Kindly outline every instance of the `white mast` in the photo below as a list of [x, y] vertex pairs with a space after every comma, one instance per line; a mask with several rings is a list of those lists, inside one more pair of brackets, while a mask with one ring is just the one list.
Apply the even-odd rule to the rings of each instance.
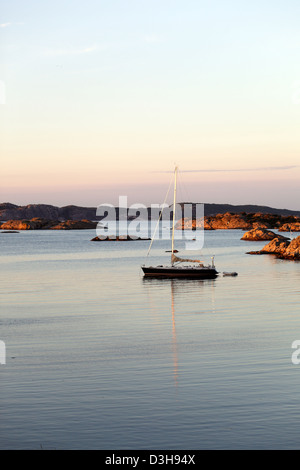
[[[172, 256], [174, 252], [174, 241], [175, 217], [176, 199], [176, 193], [177, 175], [178, 167], [175, 167], [174, 187], [174, 191], [173, 210], [173, 215], [172, 234], [172, 248], [171, 259], [172, 261]], [[173, 260], [172, 263], [173, 265]]]

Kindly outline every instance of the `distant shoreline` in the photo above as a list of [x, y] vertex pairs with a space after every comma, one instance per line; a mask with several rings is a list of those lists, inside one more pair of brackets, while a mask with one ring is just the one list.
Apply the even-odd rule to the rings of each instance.
[[[11, 220], [31, 220], [35, 218], [54, 220], [59, 222], [88, 220], [89, 221], [101, 221], [105, 216], [97, 216], [97, 207], [83, 207], [74, 205], [70, 205], [62, 207], [46, 204], [30, 204], [25, 206], [21, 206], [9, 203], [0, 203], [0, 221], [4, 222]], [[298, 211], [287, 209], [279, 209], [266, 206], [254, 205], [238, 205], [224, 204], [204, 203], [204, 208], [205, 216], [209, 217], [227, 213], [236, 214], [254, 214], [258, 213], [265, 214], [283, 216], [293, 216], [300, 217], [300, 210]], [[136, 217], [128, 217], [125, 212], [125, 218], [119, 207], [115, 207], [116, 220], [131, 220]], [[157, 218], [159, 213], [159, 208], [154, 212], [150, 206], [147, 210], [148, 216], [148, 220]], [[192, 204], [195, 209], [197, 203], [187, 202], [183, 202], [180, 204]]]
[[[292, 215], [283, 216], [283, 215], [256, 213], [247, 213], [243, 212], [238, 214], [227, 212], [224, 214], [218, 214], [214, 216], [204, 216], [204, 218], [183, 218], [178, 221], [175, 227], [176, 230], [194, 230], [198, 229], [209, 230], [223, 230], [238, 229], [242, 230], [261, 229], [276, 229], [283, 232], [300, 232], [300, 217]], [[0, 229], [3, 231], [44, 230], [73, 230], [96, 229], [100, 222], [86, 219], [78, 220], [68, 220], [62, 221], [38, 217], [30, 219], [11, 219], [0, 224]], [[118, 220], [115, 222], [122, 222], [122, 220]], [[110, 221], [105, 220], [104, 224]]]

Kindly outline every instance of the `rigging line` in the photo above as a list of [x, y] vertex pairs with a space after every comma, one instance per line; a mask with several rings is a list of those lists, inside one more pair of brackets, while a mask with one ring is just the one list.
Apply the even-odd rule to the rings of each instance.
[[152, 246], [159, 223], [162, 216], [163, 211], [166, 203], [166, 201], [168, 197], [172, 182], [173, 182], [173, 177], [170, 182], [168, 190], [163, 204], [162, 211], [161, 209], [160, 213], [154, 232], [151, 241], [146, 257], [148, 257], [149, 254]]

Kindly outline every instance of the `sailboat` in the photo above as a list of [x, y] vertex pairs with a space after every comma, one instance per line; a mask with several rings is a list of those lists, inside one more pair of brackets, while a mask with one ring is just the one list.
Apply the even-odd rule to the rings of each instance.
[[202, 261], [198, 260], [179, 258], [174, 253], [175, 216], [176, 198], [176, 188], [178, 167], [175, 167], [174, 182], [174, 194], [173, 211], [172, 234], [171, 265], [146, 266], [144, 265], [141, 267], [145, 277], [166, 278], [180, 278], [203, 279], [213, 279], [217, 277], [219, 273], [217, 271], [214, 264], [214, 258], [212, 257], [211, 265], [204, 265]]

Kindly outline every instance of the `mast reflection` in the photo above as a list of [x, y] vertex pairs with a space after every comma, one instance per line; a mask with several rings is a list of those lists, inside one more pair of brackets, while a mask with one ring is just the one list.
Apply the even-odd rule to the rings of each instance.
[[148, 292], [149, 296], [149, 301], [152, 310], [155, 303], [153, 299], [153, 295], [158, 293], [157, 289], [152, 292], [152, 289], [159, 288], [160, 295], [165, 294], [169, 289], [170, 295], [170, 299], [172, 330], [172, 337], [171, 341], [173, 360], [173, 375], [175, 388], [177, 387], [179, 382], [179, 367], [178, 350], [176, 326], [176, 307], [180, 308], [185, 303], [181, 304], [179, 298], [181, 294], [185, 296], [192, 295], [199, 292], [199, 289], [203, 290], [204, 286], [211, 288], [211, 311], [214, 312], [215, 310], [214, 293], [215, 279], [207, 280], [181, 279], [161, 279], [149, 278], [143, 277], [143, 284], [151, 288]]
[[176, 333], [175, 314], [174, 293], [174, 279], [171, 279], [171, 302], [172, 324], [172, 339], [173, 361], [173, 374], [175, 385], [176, 388], [178, 385], [178, 355], [177, 340]]

